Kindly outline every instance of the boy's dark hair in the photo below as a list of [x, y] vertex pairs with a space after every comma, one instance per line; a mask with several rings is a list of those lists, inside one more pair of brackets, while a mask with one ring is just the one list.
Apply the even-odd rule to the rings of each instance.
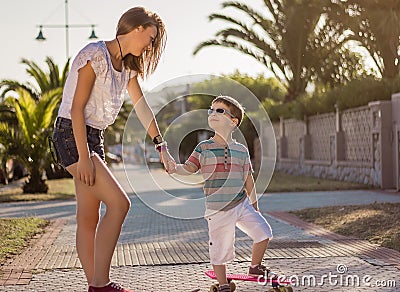
[[229, 96], [225, 96], [221, 95], [215, 98], [212, 102], [212, 104], [217, 103], [215, 102], [220, 102], [226, 105], [229, 109], [232, 114], [238, 119], [238, 123], [237, 125], [238, 127], [241, 123], [243, 119], [245, 110], [243, 106], [235, 99]]

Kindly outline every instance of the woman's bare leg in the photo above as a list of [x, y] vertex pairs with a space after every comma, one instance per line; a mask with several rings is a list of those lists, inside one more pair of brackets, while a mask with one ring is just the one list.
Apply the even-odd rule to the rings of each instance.
[[77, 202], [76, 219], [77, 223], [76, 238], [76, 244], [78, 255], [87, 279], [88, 283], [92, 283], [94, 274], [94, 254], [96, 230], [100, 216], [100, 202], [91, 192], [85, 193], [80, 184], [80, 182], [76, 182], [74, 178], [76, 189], [76, 198]]
[[[94, 245], [93, 268], [90, 267], [91, 255], [86, 255], [81, 258], [85, 261], [86, 268], [85, 273], [90, 284], [96, 287], [101, 287], [107, 285], [110, 281], [109, 276], [111, 260], [121, 229], [123, 223], [130, 206], [130, 201], [126, 194], [102, 160], [96, 154], [92, 159], [95, 169], [96, 176], [94, 185], [90, 186], [86, 185], [79, 180], [75, 179], [77, 195], [81, 198], [77, 200], [78, 219], [81, 213], [93, 212], [86, 215], [87, 220], [77, 220], [77, 224], [84, 224], [89, 229], [93, 228], [96, 216], [99, 216], [99, 209], [95, 210], [94, 206], [96, 201], [102, 201], [106, 206], [106, 211], [97, 228], [94, 233]], [[80, 239], [86, 236], [77, 235], [81, 244], [80, 248], [82, 252], [86, 251], [91, 254], [92, 242], [82, 243]], [[75, 177], [76, 171], [76, 164], [68, 166], [67, 170]], [[92, 200], [81, 197], [86, 195], [94, 198]], [[92, 206], [88, 211], [83, 208], [87, 205]], [[85, 206], [78, 206], [82, 201]], [[93, 270], [93, 276], [91, 277], [91, 270]], [[87, 236], [93, 236], [93, 233]], [[85, 228], [81, 229], [82, 233]]]

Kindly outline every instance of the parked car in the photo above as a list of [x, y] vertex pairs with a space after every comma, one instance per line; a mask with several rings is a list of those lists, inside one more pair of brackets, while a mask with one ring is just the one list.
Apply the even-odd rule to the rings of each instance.
[[51, 180], [54, 179], [68, 178], [72, 178], [72, 175], [62, 167], [61, 166], [57, 164], [51, 163], [45, 170], [47, 179]]
[[145, 153], [146, 163], [149, 167], [161, 167], [162, 165], [159, 152], [152, 147], [149, 147], [145, 149]]
[[122, 158], [121, 155], [115, 154], [110, 152], [106, 152], [105, 157], [106, 155], [106, 161], [109, 163], [115, 163], [117, 164], [122, 162]]
[[6, 167], [5, 171], [1, 166], [0, 169], [0, 183], [3, 184], [7, 183], [13, 180], [17, 180], [28, 175], [28, 173], [26, 167], [21, 163], [13, 159], [9, 159], [6, 163]]
[[[11, 181], [12, 179], [12, 171], [11, 173], [7, 171], [7, 173], [5, 173], [3, 169], [0, 169], [0, 182], [1, 184], [5, 184]], [[7, 181], [6, 179], [7, 177]]]

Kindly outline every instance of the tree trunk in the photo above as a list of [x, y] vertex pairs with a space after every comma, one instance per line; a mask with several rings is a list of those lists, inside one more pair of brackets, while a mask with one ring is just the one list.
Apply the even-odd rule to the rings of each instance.
[[30, 174], [27, 181], [25, 183], [23, 187], [23, 193], [47, 193], [48, 191], [48, 186], [45, 181], [45, 180], [42, 179], [42, 171], [38, 168], [34, 167], [30, 169]]

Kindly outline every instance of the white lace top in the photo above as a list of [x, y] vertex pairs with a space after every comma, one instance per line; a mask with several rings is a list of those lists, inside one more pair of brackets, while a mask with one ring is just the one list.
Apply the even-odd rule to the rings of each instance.
[[77, 84], [78, 74], [78, 70], [84, 66], [90, 61], [96, 76], [95, 82], [88, 101], [84, 110], [86, 124], [97, 129], [104, 129], [114, 122], [121, 108], [129, 79], [137, 75], [136, 71], [123, 68], [121, 72], [114, 70], [108, 50], [104, 41], [99, 41], [87, 45], [78, 53], [73, 62], [65, 84], [62, 101], [59, 109], [58, 116], [71, 119], [71, 107]]

